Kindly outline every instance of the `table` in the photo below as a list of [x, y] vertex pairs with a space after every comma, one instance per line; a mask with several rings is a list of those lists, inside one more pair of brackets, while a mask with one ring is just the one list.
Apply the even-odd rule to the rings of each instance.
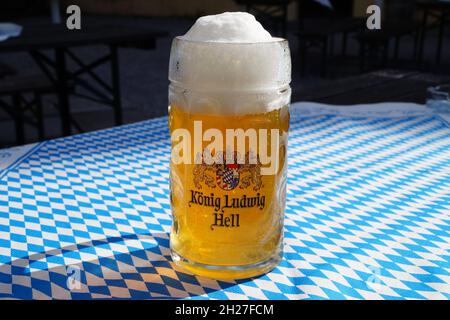
[[[71, 86], [79, 86], [86, 90], [89, 94], [74, 93], [78, 96], [113, 107], [116, 125], [122, 124], [122, 115], [119, 72], [118, 51], [118, 46], [140, 43], [145, 43], [146, 47], [152, 49], [156, 47], [156, 38], [166, 36], [166, 32], [134, 27], [126, 24], [113, 24], [104, 22], [100, 17], [95, 23], [84, 23], [81, 30], [68, 30], [65, 26], [48, 23], [37, 25], [23, 24], [23, 31], [21, 36], [0, 43], [0, 52], [28, 51], [45, 75], [50, 79], [57, 89], [59, 110], [62, 124], [62, 132], [64, 136], [70, 135], [73, 121], [70, 116], [70, 110], [69, 97]], [[77, 46], [107, 45], [109, 49], [109, 53], [93, 61], [87, 63], [75, 54], [71, 49]], [[107, 82], [95, 73], [95, 68], [109, 62], [111, 69], [111, 84]], [[67, 67], [69, 58], [79, 69], [72, 71]], [[95, 85], [80, 77], [86, 74]], [[44, 51], [49, 49], [53, 51], [53, 57]]]
[[219, 281], [193, 276], [174, 268], [169, 251], [169, 236], [171, 221], [168, 178], [170, 148], [166, 117], [16, 148], [0, 150], [0, 287], [0, 298], [39, 299], [167, 298], [278, 299], [450, 299], [450, 129], [421, 105], [400, 103], [339, 107], [310, 103], [297, 103], [292, 106], [288, 159], [289, 166], [283, 261], [273, 271], [258, 278], [235, 281]]
[[388, 70], [382, 70], [378, 71], [339, 79], [334, 79], [320, 85], [311, 86], [293, 87], [292, 101], [308, 101], [340, 105], [357, 104], [378, 103], [386, 101], [397, 102], [412, 102], [421, 104], [425, 104], [427, 88], [433, 86], [446, 83], [450, 83], [450, 76], [423, 73], [414, 71]]

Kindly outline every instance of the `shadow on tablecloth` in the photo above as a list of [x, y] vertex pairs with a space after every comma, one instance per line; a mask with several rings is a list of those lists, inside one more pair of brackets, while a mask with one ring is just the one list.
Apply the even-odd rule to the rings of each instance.
[[[252, 280], [253, 279], [226, 282], [190, 275], [175, 268], [170, 256], [168, 233], [132, 234], [89, 241], [84, 243], [70, 244], [61, 248], [55, 248], [25, 256], [19, 259], [13, 259], [10, 263], [0, 264], [0, 274], [3, 281], [0, 282], [0, 297], [12, 297], [22, 299], [101, 299], [105, 298], [128, 299], [148, 299], [203, 298], [204, 294], [214, 297], [217, 292], [217, 299], [222, 297], [221, 290]], [[113, 250], [114, 256], [109, 255]]]

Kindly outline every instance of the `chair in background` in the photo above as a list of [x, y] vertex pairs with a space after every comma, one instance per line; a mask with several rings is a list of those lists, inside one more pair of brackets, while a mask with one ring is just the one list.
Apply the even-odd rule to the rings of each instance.
[[450, 1], [417, 0], [416, 3], [417, 10], [422, 14], [420, 26], [420, 41], [417, 58], [419, 64], [422, 64], [423, 60], [423, 54], [427, 31], [436, 28], [438, 29], [437, 46], [435, 56], [435, 64], [439, 65], [441, 61], [444, 32], [445, 25], [450, 23]]
[[[378, 67], [384, 67], [388, 66], [391, 60], [398, 61], [401, 42], [404, 38], [409, 37], [413, 38], [414, 44], [414, 48], [412, 51], [412, 60], [416, 55], [419, 34], [418, 31], [417, 24], [394, 23], [390, 23], [386, 21], [381, 30], [365, 30], [357, 34], [355, 38], [359, 43], [360, 72], [366, 72], [369, 64], [369, 69], [377, 66], [378, 61]], [[392, 42], [394, 46], [393, 60], [390, 54]], [[372, 65], [367, 62], [369, 57]], [[381, 55], [381, 62], [378, 60]]]
[[23, 144], [26, 142], [25, 135], [25, 124], [31, 125], [37, 128], [39, 140], [44, 140], [45, 136], [44, 129], [42, 98], [44, 94], [54, 93], [54, 88], [47, 78], [42, 76], [13, 76], [0, 79], [0, 108], [4, 110], [13, 119], [15, 127], [17, 144]]
[[[355, 37], [359, 44], [360, 72], [367, 71], [367, 67], [371, 69], [379, 67], [383, 68], [389, 65], [390, 61], [398, 61], [400, 52], [400, 47], [403, 40], [408, 37], [412, 38], [413, 42], [413, 47], [411, 59], [415, 60], [419, 42], [419, 33], [420, 25], [415, 18], [415, 5], [411, 2], [398, 2], [397, 6], [395, 2], [386, 2], [385, 14], [383, 17], [380, 30], [369, 30], [365, 28], [356, 34]], [[393, 43], [393, 55], [391, 60], [391, 48]]]
[[319, 49], [321, 57], [321, 67], [320, 73], [322, 77], [327, 75], [329, 55], [334, 55], [334, 41], [336, 36], [342, 35], [342, 54], [344, 57], [347, 53], [347, 42], [350, 34], [362, 28], [363, 24], [363, 19], [352, 17], [352, 9], [353, 1], [349, 0], [331, 1], [333, 8], [326, 8], [310, 0], [298, 0], [298, 13], [299, 27], [296, 36], [298, 37], [299, 45], [300, 69], [301, 74], [305, 74], [306, 56], [308, 51], [313, 48]]

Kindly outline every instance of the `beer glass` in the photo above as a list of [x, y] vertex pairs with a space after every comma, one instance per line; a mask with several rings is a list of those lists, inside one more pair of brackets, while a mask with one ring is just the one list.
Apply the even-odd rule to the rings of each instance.
[[[170, 171], [171, 202], [173, 221], [170, 242], [173, 261], [179, 266], [195, 274], [218, 279], [234, 279], [252, 277], [269, 271], [278, 264], [282, 256], [283, 224], [286, 190], [286, 161], [289, 115], [291, 63], [287, 40], [276, 38], [269, 42], [247, 43], [195, 42], [178, 37], [172, 43], [169, 68], [169, 125], [172, 142], [172, 150]], [[239, 150], [228, 149], [233, 146], [241, 145]]]

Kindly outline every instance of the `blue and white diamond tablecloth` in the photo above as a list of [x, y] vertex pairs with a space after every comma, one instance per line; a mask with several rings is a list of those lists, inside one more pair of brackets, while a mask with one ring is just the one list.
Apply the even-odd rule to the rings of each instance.
[[271, 273], [255, 279], [226, 282], [197, 277], [175, 270], [170, 259], [168, 234], [171, 222], [168, 180], [169, 144], [167, 117], [19, 148], [0, 150], [0, 298], [42, 299], [138, 298], [298, 299], [302, 298], [361, 299], [450, 299], [450, 128], [420, 105], [390, 104], [339, 108], [305, 103], [293, 106], [289, 148], [288, 196], [285, 223], [285, 252], [283, 262]]

